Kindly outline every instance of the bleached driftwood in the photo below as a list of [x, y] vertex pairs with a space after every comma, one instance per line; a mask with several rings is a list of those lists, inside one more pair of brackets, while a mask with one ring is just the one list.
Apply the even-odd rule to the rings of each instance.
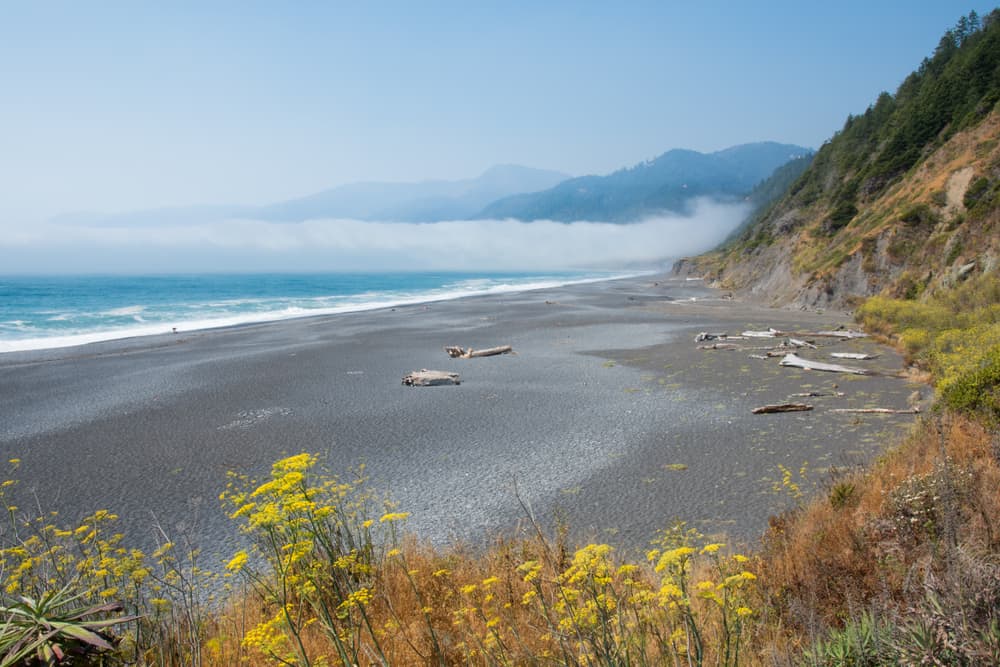
[[742, 337], [755, 338], [772, 338], [784, 335], [784, 333], [773, 328], [770, 328], [766, 331], [756, 331], [750, 330], [741, 332]]
[[705, 350], [732, 350], [739, 349], [738, 345], [730, 343], [714, 343], [710, 345], [702, 345], [698, 346], [698, 349]]
[[717, 333], [701, 332], [695, 336], [695, 343], [700, 342], [722, 340], [722, 341], [733, 340], [744, 340], [745, 336], [740, 335], [736, 336], [730, 335], [727, 333]]
[[840, 397], [844, 397], [846, 394], [843, 392], [838, 391], [830, 393], [817, 392], [813, 391], [812, 392], [794, 393], [789, 396], [794, 397], [823, 397], [827, 396]]
[[866, 333], [847, 329], [845, 330], [819, 331], [814, 333], [806, 334], [808, 335], [824, 337], [833, 337], [845, 339], [850, 339], [863, 338], [869, 336]]
[[765, 414], [791, 412], [805, 411], [809, 411], [813, 410], [813, 406], [807, 404], [797, 403], [786, 403], [782, 404], [766, 405], [752, 409], [752, 414]]
[[463, 358], [465, 359], [491, 356], [512, 353], [512, 345], [504, 345], [495, 347], [476, 350], [472, 348], [465, 348], [454, 346], [447, 346], [444, 348], [448, 355], [453, 358]]
[[748, 358], [756, 359], [765, 360], [769, 359], [769, 356], [765, 355], [757, 354], [750, 354], [749, 353]]
[[868, 371], [863, 369], [809, 360], [797, 356], [791, 353], [784, 356], [779, 363], [783, 366], [797, 367], [807, 370], [811, 370], [843, 373], [861, 375], [867, 375]]
[[836, 358], [859, 360], [868, 360], [877, 358], [877, 354], [860, 353], [842, 352], [831, 352], [829, 356]]
[[920, 410], [918, 406], [913, 408], [903, 409], [877, 408], [853, 408], [831, 409], [830, 412], [843, 413], [879, 414], [919, 414]]
[[409, 373], [402, 378], [402, 384], [409, 386], [430, 386], [447, 385], [451, 384], [456, 385], [460, 384], [459, 374], [451, 372], [422, 369]]
[[808, 341], [794, 338], [790, 338], [786, 340], [790, 346], [799, 348], [804, 347], [812, 349], [817, 349], [816, 345]]

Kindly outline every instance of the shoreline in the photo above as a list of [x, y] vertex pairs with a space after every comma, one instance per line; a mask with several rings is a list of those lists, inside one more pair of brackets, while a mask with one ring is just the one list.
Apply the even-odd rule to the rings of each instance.
[[[38, 352], [82, 347], [95, 344], [163, 336], [192, 333], [305, 318], [366, 312], [392, 308], [421, 305], [477, 296], [494, 296], [598, 282], [640, 278], [658, 273], [652, 270], [634, 273], [617, 273], [608, 276], [531, 282], [522, 284], [504, 284], [491, 286], [478, 291], [465, 291], [455, 290], [438, 293], [434, 291], [396, 298], [317, 308], [288, 307], [283, 310], [261, 313], [249, 312], [239, 315], [197, 320], [174, 320], [163, 322], [138, 324], [129, 328], [18, 339], [0, 339], [0, 364], [6, 354]], [[345, 299], [355, 295], [343, 295]]]
[[[809, 387], [825, 390], [838, 382], [847, 395], [835, 407], [903, 407], [914, 388], [902, 380], [874, 376], [852, 379], [785, 368], [731, 351], [699, 351], [692, 340], [699, 331], [835, 326], [844, 316], [772, 309], [721, 299], [718, 292], [684, 279], [648, 276], [524, 292], [471, 297], [417, 306], [305, 318], [91, 346], [69, 357], [35, 352], [32, 359], [0, 361], [0, 455], [21, 459], [22, 486], [55, 503], [65, 518], [103, 508], [119, 514], [128, 533], [141, 540], [155, 518], [169, 531], [190, 532], [209, 554], [227, 555], [240, 539], [216, 502], [228, 469], [260, 476], [282, 455], [318, 451], [337, 473], [364, 462], [374, 489], [393, 498], [410, 516], [409, 530], [438, 545], [454, 541], [478, 544], [514, 529], [523, 517], [513, 488], [533, 507], [544, 526], [562, 516], [576, 539], [596, 539], [639, 551], [674, 518], [686, 519], [703, 532], [746, 542], [756, 539], [781, 503], [769, 489], [778, 464], [797, 470], [804, 460], [819, 468], [869, 461], [913, 421], [907, 416], [850, 417], [821, 410], [793, 415], [753, 416], [749, 408]], [[462, 373], [458, 387], [409, 388], [399, 385], [403, 374], [423, 367]], [[483, 359], [449, 359], [442, 349], [447, 344], [480, 348], [511, 343], [517, 354]], [[899, 367], [896, 354], [881, 347], [878, 367]], [[850, 349], [874, 348], [872, 341], [851, 341]]]

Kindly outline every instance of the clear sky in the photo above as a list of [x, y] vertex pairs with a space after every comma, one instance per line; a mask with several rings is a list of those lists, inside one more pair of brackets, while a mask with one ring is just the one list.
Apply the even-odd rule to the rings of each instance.
[[516, 163], [579, 174], [608, 172], [678, 147], [709, 151], [751, 141], [772, 140], [817, 147], [843, 124], [846, 114], [862, 112], [881, 90], [892, 90], [936, 45], [942, 33], [971, 8], [985, 15], [992, 7], [975, 1], [707, 2], [217, 2], [14, 2], [0, 2], [0, 224], [10, 226], [69, 211], [111, 212], [151, 207], [213, 203], [265, 204], [353, 181], [472, 177], [496, 163]]

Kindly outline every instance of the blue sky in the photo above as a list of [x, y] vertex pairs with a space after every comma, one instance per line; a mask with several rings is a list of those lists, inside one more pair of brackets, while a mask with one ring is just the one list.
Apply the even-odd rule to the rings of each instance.
[[87, 3], [3, 2], [0, 8], [0, 225], [16, 226], [70, 210], [111, 212], [151, 207], [212, 203], [267, 203], [354, 181], [470, 177], [497, 163], [516, 163], [579, 174], [605, 173], [680, 146], [706, 151], [766, 139], [818, 147], [850, 114], [863, 111], [882, 89], [892, 90], [934, 48], [943, 32], [971, 8], [985, 15], [991, 7], [977, 2], [871, 2], [680, 3], [298, 2]]

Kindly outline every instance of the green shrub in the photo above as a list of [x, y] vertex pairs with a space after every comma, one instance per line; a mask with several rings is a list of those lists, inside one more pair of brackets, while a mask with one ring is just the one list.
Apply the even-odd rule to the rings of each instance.
[[901, 222], [910, 227], [923, 227], [932, 226], [937, 223], [938, 217], [926, 203], [918, 203], [910, 206], [904, 210], [900, 217]]
[[825, 231], [830, 234], [835, 232], [849, 224], [858, 214], [858, 210], [853, 201], [843, 201], [835, 207], [829, 216], [824, 226]]
[[973, 208], [980, 200], [989, 188], [989, 182], [987, 178], [983, 177], [979, 177], [970, 183], [963, 197], [963, 203], [967, 209]]
[[947, 376], [939, 383], [943, 401], [952, 409], [979, 414], [992, 422], [1000, 422], [1000, 343], [997, 343], [983, 353], [971, 370]]
[[812, 667], [873, 667], [898, 664], [896, 653], [892, 648], [890, 641], [892, 626], [885, 622], [881, 622], [866, 610], [855, 619], [848, 620], [844, 628], [831, 631], [826, 639], [817, 641], [810, 650], [805, 652], [803, 664]]
[[852, 504], [856, 496], [856, 485], [849, 482], [839, 482], [831, 490], [829, 497], [831, 505], [834, 509], [842, 509]]

